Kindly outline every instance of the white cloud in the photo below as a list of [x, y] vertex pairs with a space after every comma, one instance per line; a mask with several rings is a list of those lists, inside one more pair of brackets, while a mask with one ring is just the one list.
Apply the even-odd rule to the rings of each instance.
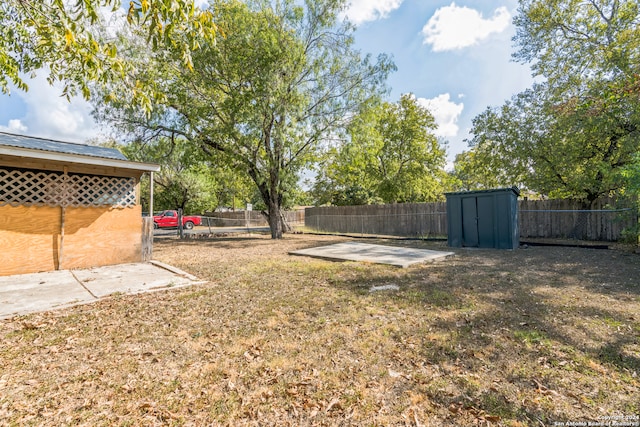
[[438, 9], [423, 28], [424, 44], [430, 44], [434, 52], [437, 52], [460, 49], [474, 45], [487, 38], [494, 33], [499, 33], [508, 28], [511, 22], [511, 15], [506, 7], [497, 8], [491, 18], [485, 19], [479, 11], [466, 7], [459, 7], [453, 4]]
[[23, 124], [20, 119], [12, 119], [8, 121], [8, 125], [4, 126], [0, 125], [0, 131], [3, 131], [11, 133], [24, 134], [28, 131], [28, 127]]
[[430, 99], [422, 98], [416, 98], [419, 104], [429, 109], [434, 117], [438, 127], [435, 132], [435, 135], [441, 137], [453, 137], [457, 135], [459, 131], [458, 120], [464, 108], [463, 102], [458, 104], [450, 100], [450, 93], [442, 94]]
[[73, 142], [84, 142], [99, 135], [98, 128], [91, 116], [92, 106], [80, 97], [72, 98], [71, 102], [60, 96], [61, 90], [59, 86], [50, 86], [44, 76], [46, 72], [42, 71], [35, 79], [28, 81], [29, 91], [25, 92], [17, 91], [16, 93], [23, 101], [27, 110], [25, 116], [19, 119], [9, 120], [9, 127], [14, 126], [14, 131], [26, 132], [30, 135]]
[[404, 0], [351, 0], [347, 9], [343, 15], [356, 25], [359, 25], [365, 22], [386, 18], [389, 13], [399, 8], [403, 1]]

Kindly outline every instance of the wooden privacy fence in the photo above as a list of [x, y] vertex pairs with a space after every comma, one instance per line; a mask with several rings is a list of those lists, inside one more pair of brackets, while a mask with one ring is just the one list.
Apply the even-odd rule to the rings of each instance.
[[305, 226], [318, 231], [328, 232], [417, 237], [447, 236], [446, 202], [437, 202], [435, 203], [421, 203], [399, 204], [322, 207], [306, 208], [305, 213]]
[[[206, 212], [203, 218], [203, 225], [209, 225], [215, 227], [264, 227], [268, 226], [267, 218], [259, 211], [246, 211], [217, 212]], [[294, 211], [287, 211], [283, 212], [286, 220], [290, 225], [300, 225], [304, 223], [305, 210], [296, 210]]]
[[623, 236], [623, 231], [632, 227], [638, 223], [637, 209], [625, 206], [614, 208], [616, 201], [610, 198], [598, 199], [587, 209], [581, 202], [574, 200], [525, 200], [519, 202], [519, 228], [521, 237], [544, 238], [566, 238], [582, 240], [605, 241], [619, 241]]
[[[341, 233], [351, 233], [367, 235], [382, 235], [426, 238], [447, 236], [447, 225], [446, 202], [427, 203], [322, 207], [306, 208], [305, 213], [305, 227], [322, 232]], [[638, 223], [637, 210], [630, 207], [610, 208], [616, 205], [615, 200], [603, 199], [595, 202], [590, 209], [585, 209], [581, 202], [573, 200], [519, 200], [519, 230], [521, 238], [567, 238], [583, 240], [610, 241], [620, 240], [624, 230], [632, 227]]]

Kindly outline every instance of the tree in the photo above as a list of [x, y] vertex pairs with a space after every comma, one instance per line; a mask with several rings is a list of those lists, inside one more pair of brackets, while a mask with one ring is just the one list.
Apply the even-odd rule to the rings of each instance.
[[[622, 197], [627, 199], [630, 206], [634, 206], [636, 218], [640, 218], [640, 153], [636, 153], [634, 161], [623, 169], [622, 173], [628, 184], [622, 194]], [[624, 238], [632, 243], [640, 245], [640, 219], [635, 226], [623, 231]]]
[[[133, 66], [125, 61], [118, 51], [115, 41], [104, 28], [107, 15], [116, 16], [121, 4], [121, 0], [45, 0], [41, 1], [3, 0], [0, 4], [0, 87], [3, 93], [8, 93], [10, 83], [22, 90], [29, 89], [22, 75], [33, 75], [36, 71], [47, 68], [49, 83], [60, 80], [65, 82], [64, 93], [68, 98], [79, 90], [87, 99], [90, 94], [90, 82], [106, 82], [115, 78], [122, 79], [130, 78]], [[191, 67], [191, 52], [197, 48], [199, 39], [213, 40], [216, 28], [210, 13], [202, 11], [194, 6], [193, 0], [135, 0], [129, 2], [126, 20], [130, 25], [145, 31], [147, 41], [153, 46], [170, 43], [180, 52], [186, 67]], [[135, 93], [134, 99], [145, 108], [149, 108], [154, 86], [143, 87], [130, 80], [130, 84]]]
[[386, 102], [367, 106], [353, 120], [348, 128], [349, 138], [345, 143], [330, 150], [328, 160], [316, 180], [315, 192], [319, 197], [319, 203], [329, 202], [339, 205], [344, 204], [420, 202], [437, 200], [443, 194], [446, 178], [444, 170], [446, 152], [433, 133], [436, 127], [435, 119], [425, 107], [420, 106], [412, 94], [404, 94], [397, 103]]
[[531, 64], [534, 75], [543, 77], [549, 81], [551, 87], [559, 87], [565, 90], [582, 87], [585, 77], [594, 81], [613, 80], [621, 76], [631, 77], [640, 73], [640, 4], [635, 0], [520, 0], [519, 12], [514, 20], [517, 30], [514, 40], [518, 48], [513, 57], [520, 62]]
[[[179, 135], [208, 153], [219, 152], [235, 170], [243, 170], [255, 184], [265, 205], [272, 237], [281, 239], [283, 231], [282, 205], [287, 194], [297, 184], [299, 171], [312, 161], [323, 141], [342, 128], [359, 105], [380, 87], [392, 65], [386, 57], [380, 57], [375, 63], [352, 48], [353, 28], [347, 23], [337, 24], [337, 18], [344, 2], [335, 0], [308, 0], [302, 5], [294, 0], [242, 2], [230, 0], [213, 3], [210, 10], [223, 35], [215, 44], [203, 40], [192, 56], [193, 70], [177, 67], [181, 57], [168, 45], [162, 54], [148, 55], [138, 50], [148, 65], [136, 75], [138, 81], [155, 81], [163, 89], [164, 97], [157, 100], [153, 111], [146, 115], [130, 107], [128, 102], [111, 97], [111, 103], [100, 106], [99, 117], [142, 139], [161, 135]], [[118, 93], [118, 88], [112, 88], [112, 93]]]
[[[474, 136], [471, 142], [473, 157], [476, 163], [476, 170], [485, 168], [489, 175], [499, 177], [502, 183], [520, 184], [529, 189], [551, 197], [568, 197], [582, 199], [590, 203], [625, 186], [621, 172], [633, 160], [634, 154], [640, 146], [637, 131], [619, 124], [616, 112], [618, 106], [606, 105], [608, 101], [604, 99], [588, 108], [578, 105], [570, 106], [555, 98], [546, 84], [539, 84], [533, 88], [517, 95], [499, 109], [490, 108], [474, 119], [472, 132]], [[566, 113], [561, 110], [571, 108]]]
[[234, 211], [237, 209], [244, 209], [247, 203], [255, 204], [255, 187], [247, 175], [242, 171], [235, 170], [230, 167], [220, 155], [206, 161], [206, 166], [210, 169], [209, 173], [213, 174], [218, 182], [218, 186], [216, 192], [216, 197], [218, 201], [218, 207], [230, 208]]
[[465, 191], [470, 191], [487, 189], [504, 188], [512, 186], [523, 187], [523, 184], [515, 184], [517, 181], [508, 174], [511, 170], [511, 166], [502, 161], [503, 157], [492, 151], [501, 148], [494, 144], [480, 144], [475, 146], [471, 150], [465, 151], [456, 155], [454, 163], [454, 169], [451, 174], [454, 182], [453, 186], [458, 190]]
[[[166, 138], [160, 138], [148, 143], [143, 143], [136, 141], [118, 147], [130, 160], [158, 163], [162, 165], [160, 171], [154, 174], [154, 204], [159, 210], [170, 209], [181, 209], [186, 212], [197, 213], [216, 210], [219, 202], [218, 195], [225, 183], [218, 178], [220, 168], [214, 167], [204, 159], [200, 151], [191, 146], [183, 139], [177, 138], [173, 140]], [[148, 185], [144, 190], [149, 191]]]
[[640, 147], [640, 19], [640, 7], [636, 1], [610, 0], [544, 0], [520, 0], [520, 14], [514, 19], [518, 29], [515, 40], [519, 47], [514, 57], [523, 62], [530, 62], [535, 75], [544, 78], [544, 82], [515, 96], [501, 108], [489, 108], [474, 120], [472, 146], [474, 162], [482, 162], [488, 170], [502, 169], [502, 176], [522, 183], [530, 189], [551, 196], [580, 198], [589, 204], [599, 197], [619, 191], [628, 184], [624, 172]]

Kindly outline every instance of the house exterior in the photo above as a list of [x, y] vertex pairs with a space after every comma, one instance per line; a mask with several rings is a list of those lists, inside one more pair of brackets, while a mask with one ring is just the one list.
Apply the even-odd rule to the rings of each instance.
[[84, 268], [142, 261], [145, 257], [143, 243], [143, 222], [140, 201], [139, 184], [142, 174], [158, 171], [159, 165], [128, 161], [118, 150], [106, 148], [11, 134], [0, 132], [0, 276], [58, 270]]

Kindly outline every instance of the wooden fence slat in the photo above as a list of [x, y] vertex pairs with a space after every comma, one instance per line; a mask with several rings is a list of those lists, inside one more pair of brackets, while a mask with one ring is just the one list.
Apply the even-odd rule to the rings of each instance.
[[[446, 237], [447, 230], [446, 202], [324, 207], [306, 208], [305, 213], [305, 225], [310, 228], [327, 232], [404, 236], [409, 237]], [[519, 200], [519, 230], [521, 238], [535, 237], [542, 238], [567, 238], [610, 241], [620, 240], [623, 229], [636, 225], [638, 220], [637, 212], [630, 210], [623, 217], [620, 210], [605, 211], [610, 206], [617, 206], [614, 199], [602, 199], [592, 205], [593, 212], [584, 212], [584, 206], [581, 202], [573, 200]]]

